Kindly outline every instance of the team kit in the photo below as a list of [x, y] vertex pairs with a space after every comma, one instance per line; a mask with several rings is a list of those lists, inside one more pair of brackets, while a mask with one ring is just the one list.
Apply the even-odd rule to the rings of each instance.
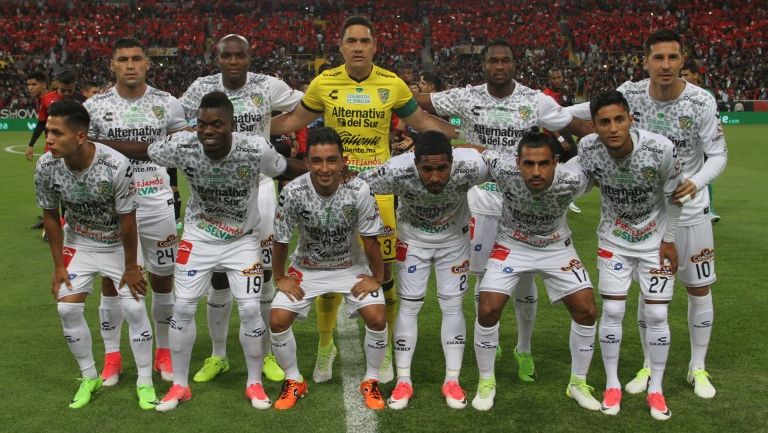
[[[191, 380], [206, 383], [231, 369], [226, 350], [232, 304], [237, 304], [240, 325], [237, 332], [247, 367], [245, 395], [255, 409], [291, 409], [307, 394], [310, 380], [298, 370], [298, 346], [291, 327], [316, 307], [319, 339], [312, 382], [330, 381], [337, 352], [333, 337], [338, 311], [364, 321], [364, 371], [359, 390], [367, 409], [406, 409], [420, 378], [410, 376], [418, 339], [418, 315], [426, 299], [429, 276], [434, 269], [445, 372], [441, 393], [450, 409], [492, 410], [496, 393], [506, 391], [494, 374], [496, 359], [514, 358], [522, 382], [537, 380], [531, 341], [538, 299], [535, 275], [540, 275], [551, 303], [563, 303], [572, 318], [568, 341], [572, 367], [564, 394], [584, 409], [617, 416], [624, 394], [644, 394], [652, 417], [660, 421], [672, 417], [662, 386], [671, 340], [667, 314], [676, 279], [687, 289], [691, 353], [687, 378], [700, 398], [713, 398], [716, 392], [704, 365], [714, 317], [710, 287], [716, 280], [709, 199], [704, 189], [725, 169], [727, 150], [713, 96], [678, 76], [685, 52], [679, 34], [664, 29], [651, 34], [645, 44], [647, 79], [591, 96], [591, 101], [565, 109], [548, 96], [513, 80], [514, 60], [508, 41], [489, 41], [480, 55], [486, 83], [433, 93], [413, 93], [398, 75], [372, 64], [377, 42], [374, 27], [364, 16], [346, 19], [338, 42], [345, 64], [321, 72], [302, 93], [276, 77], [250, 72], [250, 43], [240, 35], [226, 35], [215, 46], [219, 74], [198, 78], [179, 99], [145, 82], [150, 63], [141, 42], [129, 37], [115, 41], [111, 62], [116, 84], [82, 103], [65, 99], [51, 105], [45, 127], [47, 151], [38, 161], [35, 173], [36, 194], [54, 262], [52, 289], [67, 343], [83, 375], [70, 408], [83, 408], [100, 389], [117, 384], [122, 374], [120, 335], [125, 320], [137, 373], [136, 391], [140, 408], [166, 412], [193, 398], [189, 368], [197, 336], [196, 309], [204, 297], [212, 352]], [[570, 204], [594, 188], [601, 194], [601, 217], [597, 229], [598, 310], [592, 280], [573, 243], [566, 216]], [[617, 372], [627, 298], [632, 280], [639, 282], [638, 321], [643, 361], [636, 375], [622, 386]], [[98, 373], [84, 308], [96, 277], [103, 278], [99, 314], [106, 364]], [[286, 158], [269, 141], [269, 136], [297, 131], [322, 117], [325, 127], [309, 128], [304, 159]], [[182, 235], [178, 238], [168, 168], [176, 168], [190, 184]], [[512, 354], [499, 353], [499, 320], [508, 301], [512, 301], [519, 335]], [[416, 132], [411, 151], [392, 156], [389, 137], [393, 114]], [[473, 399], [459, 382], [466, 342], [473, 341], [479, 378]], [[606, 373], [606, 386], [601, 399], [586, 382], [597, 339]], [[559, 134], [579, 136], [577, 155], [566, 161], [560, 159]], [[468, 292], [474, 299], [476, 315], [470, 340], [462, 304]], [[262, 378], [284, 384], [275, 401], [263, 389]], [[173, 384], [164, 396], [156, 395], [152, 372]], [[395, 380], [390, 396], [383, 396], [380, 384]], [[461, 118], [460, 128], [441, 119], [448, 116]], [[275, 181], [286, 182], [277, 194]]]

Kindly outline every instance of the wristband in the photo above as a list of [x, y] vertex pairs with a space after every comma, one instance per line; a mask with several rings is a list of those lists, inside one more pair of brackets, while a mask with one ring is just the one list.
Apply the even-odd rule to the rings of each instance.
[[563, 136], [559, 136], [558, 135], [557, 140], [560, 143], [564, 143], [566, 141], [564, 137]]

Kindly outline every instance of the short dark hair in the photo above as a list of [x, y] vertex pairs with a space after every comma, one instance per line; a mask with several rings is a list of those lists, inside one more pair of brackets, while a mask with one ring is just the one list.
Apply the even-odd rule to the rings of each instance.
[[672, 30], [666, 29], [662, 29], [655, 31], [649, 35], [644, 44], [646, 54], [650, 54], [652, 46], [658, 43], [663, 42], [677, 42], [680, 48], [681, 54], [684, 52], [684, 46], [682, 38], [678, 33]]
[[36, 80], [40, 82], [45, 83], [47, 82], [47, 78], [45, 74], [43, 72], [39, 71], [33, 71], [28, 74], [27, 75], [26, 80], [32, 79]]
[[328, 144], [333, 144], [337, 145], [339, 151], [343, 156], [344, 148], [340, 137], [336, 130], [330, 127], [321, 127], [319, 128], [314, 128], [309, 130], [307, 141], [307, 156], [309, 153], [310, 149], [313, 145]]
[[224, 110], [228, 117], [233, 117], [234, 113], [233, 105], [225, 93], [218, 91], [214, 91], [203, 96], [200, 102], [198, 109], [218, 108]]
[[685, 61], [681, 69], [682, 70], [688, 70], [695, 74], [699, 75], [699, 68], [695, 61], [691, 59]]
[[449, 138], [441, 132], [433, 130], [429, 130], [419, 134], [414, 143], [414, 153], [415, 161], [418, 163], [423, 155], [447, 155], [450, 160], [452, 160], [452, 147]]
[[422, 72], [421, 77], [424, 81], [433, 85], [435, 89], [435, 91], [439, 92], [445, 90], [445, 85], [441, 77], [437, 73], [433, 72]]
[[49, 109], [48, 114], [49, 117], [63, 117], [66, 125], [70, 128], [76, 131], [87, 131], [89, 127], [90, 119], [89, 113], [81, 103], [72, 99], [62, 99], [52, 104]]
[[76, 77], [75, 73], [72, 70], [66, 69], [59, 73], [56, 77], [56, 81], [57, 81], [61, 84], [65, 84], [67, 85], [75, 83]]
[[362, 15], [355, 15], [347, 18], [344, 22], [342, 28], [341, 34], [341, 38], [343, 38], [345, 33], [348, 28], [354, 25], [360, 25], [364, 26], [368, 28], [370, 32], [372, 37], [375, 37], [374, 27], [371, 21], [366, 17]]
[[559, 147], [553, 136], [541, 132], [535, 127], [530, 131], [525, 133], [519, 142], [517, 148], [517, 152], [518, 158], [522, 153], [523, 148], [540, 148], [547, 147], [550, 151], [553, 159], [559, 155]]
[[143, 45], [137, 38], [133, 37], [125, 37], [118, 39], [115, 43], [113, 47], [113, 54], [119, 49], [128, 48], [132, 48], [136, 47], [140, 48], [144, 53], [145, 49]]
[[562, 75], [562, 70], [558, 67], [553, 67], [548, 70], [548, 75], [551, 75], [557, 72], [560, 72]]
[[82, 89], [86, 89], [94, 87], [100, 88], [101, 86], [100, 84], [93, 80], [87, 80], [83, 82], [81, 86]]
[[604, 92], [599, 94], [590, 101], [590, 109], [591, 117], [594, 119], [601, 108], [611, 105], [618, 104], [622, 106], [629, 113], [629, 105], [627, 100], [621, 92], [614, 90], [610, 91]]
[[482, 49], [480, 54], [482, 59], [484, 60], [489, 49], [494, 46], [500, 46], [507, 47], [511, 51], [513, 51], [512, 45], [510, 44], [508, 40], [501, 38], [497, 38], [487, 43]]

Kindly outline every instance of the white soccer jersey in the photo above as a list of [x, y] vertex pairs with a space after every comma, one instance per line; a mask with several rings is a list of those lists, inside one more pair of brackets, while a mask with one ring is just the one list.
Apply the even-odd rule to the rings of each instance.
[[118, 152], [100, 143], [95, 143], [96, 149], [90, 167], [78, 173], [72, 172], [61, 158], [57, 159], [49, 152], [40, 157], [37, 163], [34, 179], [38, 206], [44, 209], [58, 209], [61, 203], [66, 208], [65, 245], [86, 250], [109, 250], [121, 246], [119, 219], [119, 214], [126, 214], [138, 209], [130, 161]]
[[[187, 124], [180, 102], [168, 93], [147, 85], [144, 95], [135, 99], [127, 99], [120, 96], [114, 86], [107, 93], [96, 95], [83, 103], [91, 117], [88, 136], [96, 140], [140, 141], [150, 143], [164, 138], [169, 133], [185, 128]], [[173, 203], [173, 194], [170, 188], [170, 180], [166, 170], [149, 161], [130, 160], [134, 173], [134, 180], [139, 204], [138, 215], [154, 215], [166, 212]]]
[[663, 136], [646, 131], [633, 129], [630, 134], [634, 144], [633, 151], [623, 159], [617, 160], [610, 156], [597, 134], [588, 135], [580, 140], [578, 160], [581, 166], [600, 187], [602, 196], [601, 217], [597, 232], [600, 245], [615, 246], [628, 253], [643, 253], [657, 250], [666, 234], [675, 227], [668, 227], [668, 222], [676, 226], [681, 207], [671, 204], [673, 192], [682, 181], [681, 166], [673, 143]]
[[[572, 121], [572, 115], [561, 107], [550, 97], [540, 91], [529, 88], [516, 82], [512, 94], [502, 99], [496, 98], [488, 93], [486, 84], [463, 88], [458, 88], [431, 94], [431, 101], [438, 115], [443, 116], [456, 116], [461, 118], [461, 129], [468, 143], [480, 145], [507, 155], [511, 158], [516, 157], [517, 145], [521, 137], [533, 127], [542, 127], [554, 131], [561, 131]], [[493, 183], [485, 183], [469, 192], [469, 205], [472, 212], [500, 216], [503, 200]]]
[[398, 196], [397, 218], [398, 230], [398, 238], [408, 244], [429, 248], [440, 246], [448, 247], [468, 242], [469, 220], [470, 216], [467, 200], [467, 191], [474, 186], [488, 180], [488, 168], [482, 156], [474, 150], [458, 148], [453, 150], [453, 164], [448, 183], [439, 194], [430, 193], [422, 184], [416, 167], [413, 152], [396, 156], [377, 168], [360, 173], [358, 177], [368, 183], [374, 194], [394, 194]]
[[271, 76], [248, 72], [245, 86], [235, 90], [228, 89], [224, 86], [221, 73], [198, 78], [193, 82], [180, 99], [187, 119], [195, 120], [200, 102], [203, 96], [214, 91], [220, 91], [226, 94], [234, 106], [234, 119], [236, 127], [236, 131], [246, 135], [258, 135], [269, 141], [271, 111], [291, 112], [302, 99], [303, 93], [297, 90], [292, 89], [283, 81]]
[[497, 151], [485, 151], [484, 155], [488, 161], [491, 175], [504, 199], [502, 215], [498, 228], [497, 239], [513, 245], [521, 244], [527, 247], [542, 248], [550, 246], [556, 249], [566, 248], [570, 243], [571, 231], [567, 223], [566, 214], [569, 204], [576, 198], [590, 189], [591, 181], [589, 177], [579, 166], [575, 158], [565, 164], [557, 164], [553, 184], [546, 191], [536, 192], [527, 187], [515, 160]]
[[714, 97], [708, 91], [687, 82], [683, 93], [673, 101], [661, 102], [654, 100], [649, 94], [650, 78], [635, 83], [628, 81], [622, 84], [617, 90], [623, 93], [627, 99], [637, 127], [665, 136], [675, 144], [682, 167], [684, 179], [690, 179], [697, 187], [700, 192], [683, 207], [680, 221], [681, 225], [695, 225], [709, 220], [709, 194], [701, 190], [724, 170], [727, 158], [727, 149]]
[[189, 240], [226, 241], [251, 232], [259, 222], [259, 212], [250, 211], [257, 208], [259, 173], [272, 177], [282, 174], [287, 166], [286, 160], [267, 142], [262, 138], [233, 133], [231, 150], [227, 156], [219, 160], [212, 160], [204, 152], [195, 132], [183, 131], [149, 145], [148, 152], [150, 158], [159, 165], [178, 168], [185, 172], [190, 188], [190, 196], [185, 212], [185, 225], [184, 238]]
[[293, 227], [298, 228], [299, 240], [291, 259], [292, 263], [306, 269], [342, 269], [368, 264], [357, 238], [358, 233], [362, 236], [378, 236], [383, 228], [376, 202], [367, 183], [356, 178], [339, 185], [338, 189], [329, 197], [322, 196], [317, 193], [310, 179], [310, 174], [306, 173], [285, 186], [281, 192], [275, 216], [275, 241], [286, 244], [290, 243]]

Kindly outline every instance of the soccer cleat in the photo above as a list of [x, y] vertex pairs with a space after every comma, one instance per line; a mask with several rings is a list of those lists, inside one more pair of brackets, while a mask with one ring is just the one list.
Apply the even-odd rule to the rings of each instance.
[[37, 217], [37, 221], [29, 228], [34, 229], [42, 229], [44, 226], [43, 218], [39, 216]]
[[248, 386], [245, 393], [246, 398], [250, 400], [252, 405], [256, 409], [268, 409], [272, 404], [272, 402], [266, 394], [262, 385], [260, 384], [253, 384]]
[[120, 352], [110, 352], [105, 354], [105, 365], [103, 371], [102, 369], [101, 377], [104, 386], [112, 386], [118, 383], [120, 374], [122, 373], [122, 360]]
[[78, 409], [83, 407], [89, 403], [93, 394], [100, 390], [102, 388], [103, 382], [101, 378], [92, 379], [82, 378], [76, 379], [81, 382], [79, 388], [74, 397], [69, 405], [70, 408], [74, 409]]
[[172, 410], [176, 408], [180, 402], [189, 400], [192, 396], [191, 389], [180, 385], [174, 384], [156, 407], [156, 411], [164, 412]]
[[137, 387], [137, 394], [139, 401], [139, 407], [144, 410], [151, 410], [155, 409], [157, 404], [157, 400], [154, 385], [142, 385]]
[[369, 409], [380, 410], [385, 408], [385, 404], [379, 386], [379, 381], [374, 379], [367, 379], [362, 382], [360, 386], [360, 391], [363, 396], [364, 402]]
[[280, 396], [274, 405], [275, 409], [284, 410], [292, 408], [300, 398], [304, 397], [308, 391], [307, 382], [302, 380], [301, 382], [294, 380], [288, 379], [284, 381]]
[[587, 384], [585, 380], [576, 378], [572, 376], [570, 381], [566, 389], [566, 396], [574, 400], [582, 407], [588, 410], [597, 411], [601, 409], [601, 404], [592, 396], [591, 392], [595, 389]]
[[285, 378], [285, 373], [279, 365], [274, 354], [270, 353], [264, 357], [263, 368], [263, 373], [266, 378], [271, 381], [276, 382], [282, 382]]
[[620, 388], [616, 387], [612, 387], [605, 390], [603, 394], [603, 401], [600, 407], [600, 411], [608, 415], [617, 415], [620, 410], [620, 405], [622, 397], [622, 392]]
[[465, 408], [467, 403], [466, 394], [457, 381], [449, 381], [444, 383], [442, 387], [442, 394], [445, 398], [447, 404], [450, 408], [455, 409], [461, 409]]
[[472, 406], [477, 410], [484, 411], [490, 410], [493, 406], [494, 402], [496, 383], [495, 378], [482, 378], [479, 380], [477, 393], [472, 402]]
[[572, 201], [569, 205], [569, 210], [574, 213], [577, 214], [579, 214], [583, 211], [573, 202]]
[[711, 216], [711, 221], [712, 223], [716, 223], [719, 222], [721, 218], [718, 214], [712, 213]]
[[393, 359], [393, 354], [391, 350], [390, 351], [391, 345], [390, 348], [388, 348], [379, 371], [379, 382], [385, 384], [391, 382], [394, 378], [394, 370], [392, 361]]
[[696, 369], [688, 372], [687, 381], [694, 386], [694, 393], [701, 398], [709, 399], [714, 397], [716, 393], [714, 386], [710, 383], [711, 376], [703, 369]]
[[320, 383], [328, 381], [332, 378], [332, 365], [337, 353], [337, 350], [332, 339], [329, 345], [323, 347], [319, 346], [318, 347], [316, 362], [313, 374], [313, 379], [316, 383]]
[[414, 391], [412, 385], [407, 382], [402, 381], [397, 383], [390, 396], [388, 400], [387, 399], [387, 404], [390, 409], [398, 410], [403, 409], [407, 406], [409, 401], [413, 396]]
[[648, 394], [646, 399], [650, 407], [650, 412], [652, 417], [657, 420], [668, 420], [671, 416], [671, 411], [666, 404], [664, 396], [659, 392]]
[[521, 381], [528, 382], [533, 382], [535, 379], [535, 367], [533, 358], [531, 353], [519, 353], [516, 347], [513, 352], [513, 355], [516, 360], [518, 364], [518, 376]]
[[632, 380], [625, 385], [625, 390], [630, 394], [639, 394], [645, 392], [648, 386], [650, 378], [651, 372], [650, 368], [645, 367], [640, 370]]
[[208, 382], [212, 380], [220, 374], [229, 371], [230, 367], [227, 359], [226, 360], [214, 355], [206, 359], [202, 368], [197, 372], [193, 378], [194, 382]]
[[179, 231], [183, 230], [184, 225], [182, 221], [180, 220], [179, 219], [176, 223], [176, 230]]
[[155, 352], [154, 371], [160, 373], [162, 380], [169, 382], [173, 382], [173, 371], [170, 350], [169, 348], [157, 348]]

